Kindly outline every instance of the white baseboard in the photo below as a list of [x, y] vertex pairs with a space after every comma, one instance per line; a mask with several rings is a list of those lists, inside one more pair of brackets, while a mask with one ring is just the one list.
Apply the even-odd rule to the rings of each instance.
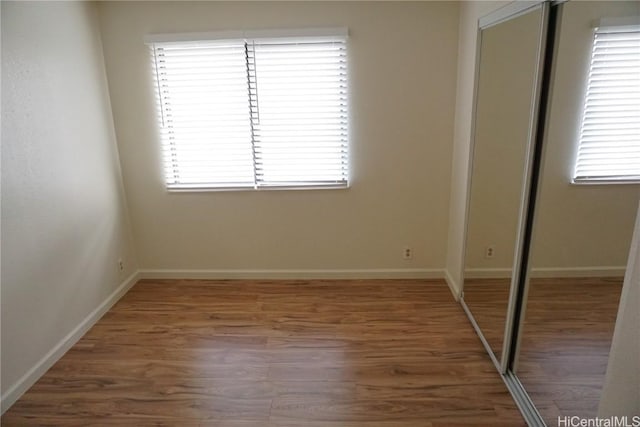
[[458, 301], [460, 300], [461, 291], [459, 286], [458, 284], [453, 278], [448, 270], [444, 270], [445, 276], [445, 280], [451, 291], [453, 295], [455, 300]]
[[[532, 268], [531, 275], [532, 278], [569, 278], [592, 277], [623, 277], [627, 268], [623, 266], [595, 266], [591, 267], [539, 268]], [[472, 279], [493, 278], [511, 278], [511, 268], [470, 268], [465, 270], [465, 277]]]
[[465, 278], [474, 279], [482, 279], [486, 278], [488, 279], [507, 278], [511, 278], [511, 268], [469, 268], [464, 270], [464, 274]]
[[136, 271], [123, 281], [121, 285], [115, 290], [96, 308], [87, 316], [68, 334], [61, 340], [23, 376], [10, 387], [0, 400], [1, 413], [3, 413], [10, 407], [52, 366], [124, 295], [138, 280], [138, 272]]
[[309, 279], [441, 279], [445, 278], [443, 269], [335, 269], [331, 270], [301, 269], [283, 269], [279, 270], [275, 269], [254, 270], [250, 269], [227, 270], [151, 269], [144, 269], [139, 271], [140, 279], [199, 279], [212, 280], [235, 279], [255, 279], [259, 280], [294, 279], [304, 280]]

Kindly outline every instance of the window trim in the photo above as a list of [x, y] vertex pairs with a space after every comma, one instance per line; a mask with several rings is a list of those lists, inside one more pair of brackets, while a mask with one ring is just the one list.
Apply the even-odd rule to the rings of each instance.
[[[343, 39], [344, 43], [348, 42], [349, 32], [347, 27], [325, 27], [321, 28], [310, 28], [268, 29], [254, 30], [201, 32], [191, 33], [162, 33], [148, 34], [144, 36], [144, 42], [155, 54], [155, 45], [159, 44], [166, 45], [176, 44], [187, 45], [191, 42], [197, 44], [202, 42], [247, 39], [259, 39], [263, 42], [275, 41], [287, 43], [314, 41], [324, 38], [334, 38]], [[275, 184], [219, 185], [177, 184], [171, 185], [163, 178], [163, 186], [168, 193], [228, 192], [246, 191], [303, 190], [322, 190], [347, 189], [351, 187], [351, 156], [350, 119], [347, 111], [346, 122], [346, 146], [347, 150], [346, 159], [347, 163], [346, 174], [344, 181], [305, 184], [303, 180], [296, 184]], [[154, 58], [153, 63], [154, 73], [157, 77], [156, 64]], [[347, 86], [347, 99], [349, 91]], [[164, 165], [159, 166], [164, 170]]]
[[264, 29], [262, 30], [224, 31], [186, 33], [163, 33], [149, 34], [144, 36], [144, 43], [150, 46], [157, 43], [167, 44], [172, 43], [177, 43], [211, 41], [235, 39], [254, 38], [267, 39], [272, 38], [276, 38], [283, 41], [290, 40], [302, 40], [306, 38], [313, 39], [321, 37], [341, 37], [348, 38], [349, 32], [347, 27], [326, 27], [324, 28], [286, 29]]

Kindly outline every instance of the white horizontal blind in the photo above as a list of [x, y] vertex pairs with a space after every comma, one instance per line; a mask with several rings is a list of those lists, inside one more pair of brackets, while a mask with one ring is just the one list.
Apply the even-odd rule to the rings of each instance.
[[254, 186], [254, 173], [251, 140], [250, 113], [247, 103], [248, 98], [245, 44], [243, 40], [229, 40], [222, 42], [208, 42], [155, 45], [154, 50], [162, 117], [162, 147], [167, 187], [174, 188]]
[[258, 107], [257, 118], [254, 128], [257, 178], [261, 185], [338, 184], [347, 182], [347, 94], [345, 42], [339, 39], [325, 39], [292, 43], [257, 39], [254, 44]]
[[631, 181], [640, 180], [640, 26], [626, 27], [601, 27], [596, 29], [580, 136], [579, 146], [574, 176], [574, 182], [605, 181]]
[[171, 189], [251, 187], [346, 186], [348, 177], [346, 57], [344, 37], [323, 37], [220, 40], [212, 41], [158, 42], [152, 43], [162, 120], [162, 145], [167, 186]]

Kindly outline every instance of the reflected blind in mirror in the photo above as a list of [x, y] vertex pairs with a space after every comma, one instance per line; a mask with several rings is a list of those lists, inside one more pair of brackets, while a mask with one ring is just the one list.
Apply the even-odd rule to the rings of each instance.
[[640, 180], [640, 26], [618, 26], [596, 28], [592, 52], [577, 158], [574, 175], [574, 182], [598, 182], [635, 181]]

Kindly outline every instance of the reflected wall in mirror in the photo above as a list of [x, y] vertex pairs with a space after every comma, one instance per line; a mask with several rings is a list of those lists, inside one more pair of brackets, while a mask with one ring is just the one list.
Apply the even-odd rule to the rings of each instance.
[[499, 360], [502, 349], [516, 239], [520, 214], [524, 178], [530, 132], [532, 108], [535, 95], [536, 77], [543, 16], [542, 7], [538, 6], [529, 12], [481, 30], [475, 113], [475, 126], [465, 251], [463, 299], [495, 355]]
[[[531, 251], [528, 290], [524, 323], [521, 332], [519, 357], [514, 367], [519, 379], [548, 425], [556, 425], [559, 416], [595, 417], [604, 383], [608, 357], [640, 192], [640, 184], [578, 185], [571, 183], [578, 145], [593, 44], [594, 23], [603, 18], [640, 16], [640, 3], [633, 1], [607, 1], [585, 2], [571, 1], [563, 4], [555, 55], [555, 68], [549, 116], [537, 197]], [[635, 105], [629, 104], [620, 110], [640, 132], [640, 108], [636, 96]], [[631, 42], [623, 50], [640, 52], [640, 44]], [[628, 125], [614, 119], [610, 124], [618, 130]], [[632, 87], [619, 90], [620, 97], [627, 96]], [[637, 74], [636, 93], [640, 93], [640, 73]]]

